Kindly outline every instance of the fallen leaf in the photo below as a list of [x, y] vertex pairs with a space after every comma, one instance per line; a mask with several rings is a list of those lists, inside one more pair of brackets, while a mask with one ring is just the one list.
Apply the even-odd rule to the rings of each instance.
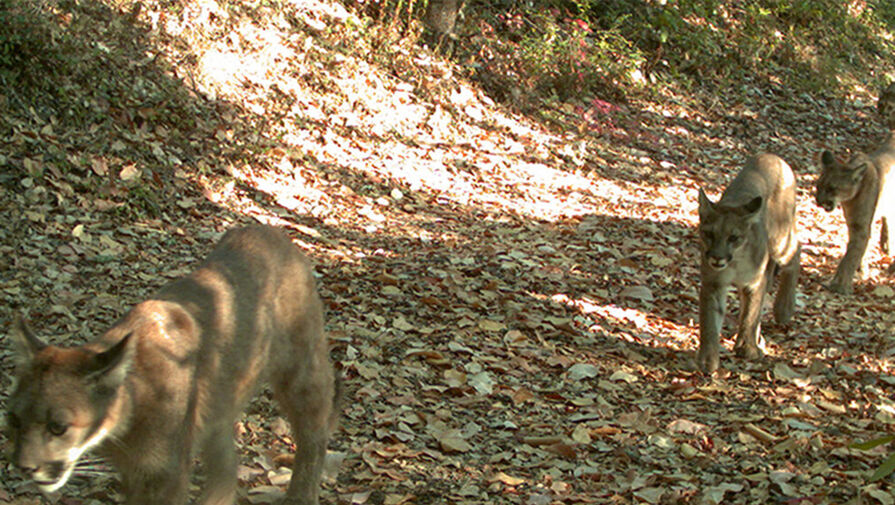
[[620, 296], [624, 298], [630, 298], [645, 301], [653, 301], [654, 297], [652, 290], [644, 286], [630, 286], [625, 288], [620, 292]]
[[609, 380], [614, 381], [623, 381], [629, 383], [639, 382], [640, 378], [632, 374], [622, 370], [616, 370], [609, 378]]
[[879, 297], [890, 298], [895, 296], [895, 290], [887, 285], [877, 285], [872, 291], [873, 296]]
[[571, 366], [568, 370], [567, 374], [569, 379], [573, 381], [579, 381], [583, 379], [596, 377], [600, 372], [600, 370], [596, 365], [580, 363]]
[[737, 493], [743, 490], [743, 486], [739, 484], [732, 484], [726, 483], [716, 486], [707, 487], [703, 492], [703, 496], [706, 501], [711, 504], [716, 505], [723, 503], [725, 495], [728, 493]]
[[498, 332], [503, 331], [507, 328], [503, 323], [487, 319], [478, 321], [478, 327], [485, 331], [494, 332]]
[[497, 472], [491, 476], [488, 480], [490, 482], [500, 482], [506, 485], [515, 487], [521, 485], [527, 481], [524, 479], [510, 476], [503, 472]]
[[678, 419], [667, 425], [667, 430], [672, 433], [698, 434], [707, 430], [707, 426], [703, 424], [694, 422], [684, 419]]

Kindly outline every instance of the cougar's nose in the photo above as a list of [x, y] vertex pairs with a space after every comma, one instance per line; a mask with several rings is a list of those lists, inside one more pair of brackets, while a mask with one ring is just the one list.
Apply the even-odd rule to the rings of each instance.
[[47, 462], [45, 472], [49, 475], [55, 479], [59, 477], [63, 473], [65, 469], [65, 463], [57, 461], [52, 462], [48, 463]]
[[709, 257], [708, 262], [710, 266], [716, 269], [722, 269], [726, 267], [728, 263], [728, 258]]

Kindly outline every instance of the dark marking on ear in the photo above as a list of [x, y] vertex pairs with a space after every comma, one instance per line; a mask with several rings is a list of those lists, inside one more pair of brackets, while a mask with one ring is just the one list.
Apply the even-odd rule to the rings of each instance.
[[16, 312], [11, 326], [10, 335], [15, 347], [17, 358], [20, 362], [27, 363], [33, 360], [36, 354], [48, 346], [34, 335], [28, 326], [21, 313]]
[[830, 151], [824, 150], [821, 156], [821, 162], [823, 167], [832, 166], [836, 161], [834, 155]]
[[715, 204], [710, 200], [702, 188], [699, 188], [698, 199], [698, 212], [701, 220], [705, 220], [715, 208]]
[[763, 198], [761, 196], [757, 196], [743, 206], [743, 210], [744, 210], [746, 214], [754, 214], [760, 210], [763, 202]]
[[121, 385], [128, 373], [133, 361], [133, 332], [126, 335], [117, 343], [108, 349], [95, 355], [88, 366], [87, 377], [97, 383], [97, 387], [114, 389]]
[[859, 153], [850, 160], [848, 168], [849, 168], [851, 177], [855, 182], [859, 182], [864, 175], [867, 169], [871, 167], [872, 163], [871, 159], [864, 153]]

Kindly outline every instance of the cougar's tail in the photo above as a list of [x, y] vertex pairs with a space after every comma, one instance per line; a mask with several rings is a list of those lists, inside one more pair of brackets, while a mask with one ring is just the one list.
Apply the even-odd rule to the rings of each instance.
[[329, 428], [330, 432], [334, 432], [338, 425], [339, 414], [341, 410], [343, 402], [344, 386], [340, 371], [333, 367], [334, 387], [332, 401], [332, 406], [330, 411], [329, 424]]

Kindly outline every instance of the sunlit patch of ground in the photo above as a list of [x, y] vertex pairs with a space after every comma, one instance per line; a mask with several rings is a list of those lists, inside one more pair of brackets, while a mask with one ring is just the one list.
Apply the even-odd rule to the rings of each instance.
[[[880, 457], [848, 450], [848, 444], [891, 429], [894, 409], [888, 396], [893, 359], [890, 279], [882, 273], [889, 259], [870, 249], [874, 272], [853, 297], [834, 296], [823, 289], [845, 247], [841, 212], [820, 213], [812, 200], [814, 136], [835, 134], [842, 126], [809, 114], [818, 131], [805, 132], [805, 117], [766, 117], [787, 107], [766, 108], [763, 102], [726, 106], [671, 91], [580, 123], [573, 106], [568, 130], [543, 124], [497, 105], [442, 60], [424, 52], [408, 56], [419, 74], [401, 77], [375, 62], [363, 22], [335, 4], [304, 0], [224, 7], [216, 2], [191, 2], [178, 9], [147, 3], [138, 16], [195, 99], [218, 111], [208, 132], [224, 152], [174, 156], [164, 141], [139, 128], [121, 135], [145, 156], [136, 162], [105, 154], [77, 168], [78, 182], [120, 178], [126, 165], [145, 175], [173, 172], [180, 192], [161, 195], [158, 215], [134, 218], [113, 215], [121, 195], [141, 188], [135, 184], [78, 200], [57, 179], [30, 178], [24, 192], [2, 190], [0, 197], [23, 208], [25, 222], [0, 247], [16, 277], [0, 287], [15, 303], [46, 304], [65, 337], [115, 317], [165, 279], [182, 274], [229, 225], [252, 220], [283, 226], [314, 261], [327, 311], [327, 328], [347, 387], [341, 428], [331, 445], [345, 457], [336, 479], [323, 485], [327, 503], [490, 503], [530, 505], [568, 503], [766, 503], [777, 501], [836, 503], [874, 496], [864, 478]], [[752, 363], [722, 352], [722, 373], [712, 379], [695, 374], [689, 362], [697, 345], [698, 301], [697, 187], [716, 197], [753, 148], [776, 151], [793, 164], [799, 178], [799, 229], [805, 246], [799, 312], [786, 328], [765, 320], [770, 356]], [[276, 412], [262, 395], [239, 434], [244, 488], [261, 493], [280, 478], [270, 452], [289, 452], [287, 439], [272, 432]], [[17, 143], [55, 143], [65, 132], [41, 133], [41, 127], [14, 138]], [[66, 214], [47, 213], [46, 196], [80, 202]], [[732, 297], [721, 345], [731, 349], [737, 301]], [[851, 121], [861, 114], [841, 104], [835, 116]], [[149, 158], [176, 165], [140, 166]], [[101, 316], [84, 323], [74, 313]], [[23, 271], [42, 272], [25, 282]], [[30, 157], [26, 167], [45, 166]]]

